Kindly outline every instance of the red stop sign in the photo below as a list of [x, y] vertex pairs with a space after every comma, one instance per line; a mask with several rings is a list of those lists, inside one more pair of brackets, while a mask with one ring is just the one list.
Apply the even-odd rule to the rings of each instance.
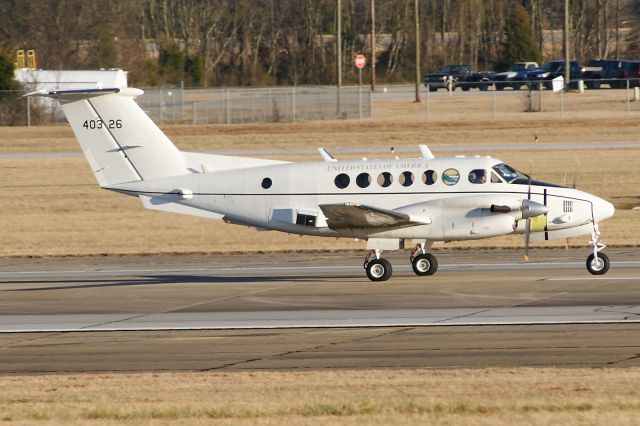
[[366, 63], [366, 59], [364, 55], [357, 55], [355, 58], [355, 66], [360, 69], [364, 67]]

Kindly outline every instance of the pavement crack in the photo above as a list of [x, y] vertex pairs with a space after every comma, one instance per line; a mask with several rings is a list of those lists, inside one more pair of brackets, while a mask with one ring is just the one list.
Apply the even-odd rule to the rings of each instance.
[[218, 366], [196, 370], [196, 371], [203, 372], [219, 370], [259, 361], [271, 360], [290, 355], [316, 351], [326, 348], [342, 344], [354, 343], [397, 333], [401, 333], [416, 328], [414, 327], [404, 327], [400, 328], [396, 328], [382, 332], [376, 333], [372, 335], [364, 336], [357, 338], [345, 339], [299, 349], [286, 351], [252, 359], [247, 359]]
[[442, 323], [446, 322], [463, 318], [466, 318], [487, 312], [491, 311], [491, 309], [484, 309], [476, 311], [467, 314], [456, 316], [450, 317], [445, 319], [433, 321], [434, 325], [436, 323]]

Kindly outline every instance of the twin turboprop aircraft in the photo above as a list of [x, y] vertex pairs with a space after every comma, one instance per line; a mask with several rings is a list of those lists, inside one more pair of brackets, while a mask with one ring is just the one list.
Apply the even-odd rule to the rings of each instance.
[[413, 240], [415, 247], [409, 256], [414, 272], [419, 276], [435, 274], [438, 267], [437, 259], [429, 251], [434, 241], [472, 240], [511, 234], [524, 234], [527, 249], [530, 240], [562, 239], [591, 233], [592, 252], [585, 263], [591, 274], [605, 274], [609, 268], [609, 258], [601, 251], [605, 246], [599, 240], [598, 223], [614, 214], [613, 204], [588, 193], [534, 180], [494, 157], [462, 156], [435, 158], [426, 146], [420, 146], [421, 157], [408, 159], [339, 161], [320, 148], [323, 161], [299, 163], [186, 152], [180, 152], [133, 100], [143, 92], [136, 88], [35, 92], [59, 101], [101, 188], [139, 197], [145, 208], [224, 220], [228, 223], [311, 236], [356, 238], [366, 240], [369, 251], [364, 263], [367, 276], [373, 281], [384, 281], [392, 276], [392, 265], [381, 256], [382, 251], [403, 248], [406, 240]]

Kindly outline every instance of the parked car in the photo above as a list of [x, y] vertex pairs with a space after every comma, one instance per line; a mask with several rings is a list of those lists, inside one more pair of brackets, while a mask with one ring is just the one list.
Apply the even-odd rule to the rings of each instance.
[[459, 85], [463, 91], [467, 91], [473, 88], [477, 88], [481, 90], [487, 90], [491, 83], [491, 77], [492, 72], [484, 72], [480, 73], [472, 71], [470, 65], [454, 64], [450, 64], [443, 67], [439, 72], [426, 75], [424, 81], [426, 87], [431, 91], [436, 91], [441, 88], [447, 89], [450, 80], [451, 82], [451, 90], [455, 90]]
[[611, 87], [615, 87], [619, 85], [618, 79], [623, 79], [625, 63], [631, 61], [617, 60], [598, 59], [589, 61], [582, 76], [588, 89], [596, 89], [600, 88], [602, 84], [606, 84]]
[[[560, 76], [564, 76], [565, 72], [565, 60], [553, 60], [545, 63], [542, 67], [532, 70], [527, 73], [527, 80], [530, 89], [536, 90], [542, 86], [549, 89], [552, 89], [552, 80]], [[583, 78], [584, 69], [579, 62], [574, 60], [575, 61], [570, 61], [570, 80], [569, 85]]]
[[622, 88], [627, 87], [627, 81], [623, 81], [628, 79], [629, 87], [640, 87], [640, 61], [623, 61], [622, 72], [621, 78], [625, 80], [618, 80], [614, 86], [617, 88]]
[[527, 72], [540, 67], [536, 62], [515, 62], [509, 66], [509, 67], [505, 72], [495, 73], [493, 76], [494, 85], [496, 90], [501, 90], [510, 87], [516, 90], [520, 89], [525, 83], [527, 79]]

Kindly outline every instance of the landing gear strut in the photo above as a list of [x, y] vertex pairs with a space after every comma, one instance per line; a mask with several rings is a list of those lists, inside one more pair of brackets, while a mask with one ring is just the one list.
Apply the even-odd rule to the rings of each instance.
[[[425, 276], [432, 275], [438, 270], [438, 262], [435, 256], [425, 251], [431, 247], [431, 243], [423, 244], [418, 243], [411, 253], [410, 260], [414, 273], [419, 276]], [[393, 270], [391, 263], [387, 260], [381, 257], [381, 249], [376, 249], [370, 251], [367, 255], [364, 262], [364, 268], [369, 279], [375, 282], [388, 280], [392, 275]]]
[[593, 253], [588, 256], [586, 263], [586, 267], [589, 272], [594, 275], [604, 275], [609, 270], [610, 262], [608, 256], [603, 253], [599, 253], [607, 246], [599, 241], [600, 236], [600, 232], [597, 224], [594, 224], [594, 229], [592, 233], [592, 238], [589, 244], [593, 247]]
[[370, 280], [375, 282], [388, 280], [392, 274], [392, 267], [389, 261], [380, 257], [381, 251], [382, 250], [376, 249], [370, 251], [365, 258], [364, 267], [366, 271], [367, 275]]

